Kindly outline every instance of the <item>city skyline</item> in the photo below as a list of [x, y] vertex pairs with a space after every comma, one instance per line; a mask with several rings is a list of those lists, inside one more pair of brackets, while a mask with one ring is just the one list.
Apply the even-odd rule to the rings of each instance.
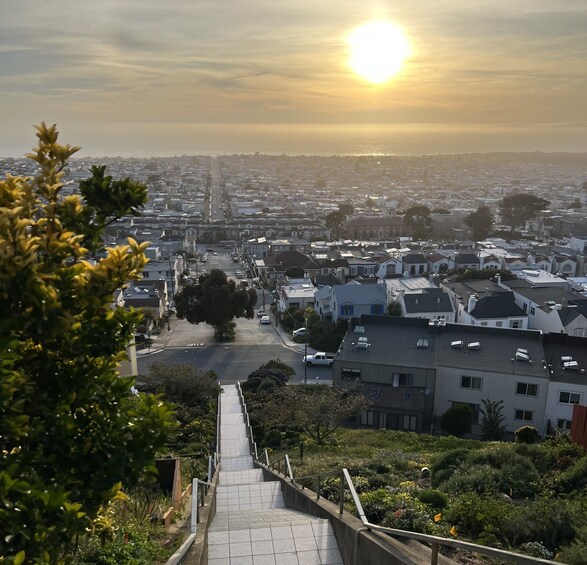
[[[587, 110], [584, 104], [587, 80], [584, 69], [587, 58], [587, 5], [579, 0], [521, 0], [514, 5], [503, 0], [477, 6], [458, 0], [446, 0], [433, 6], [427, 0], [358, 3], [347, 1], [312, 3], [305, 1], [273, 3], [266, 0], [188, 3], [177, 1], [162, 3], [107, 0], [98, 4], [74, 4], [67, 0], [18, 2], [9, 0], [0, 25], [0, 113], [3, 132], [0, 155], [20, 156], [34, 145], [33, 123], [58, 123], [63, 141], [82, 146], [84, 155], [165, 155], [185, 153], [245, 152], [290, 153], [444, 153], [504, 150], [587, 151]], [[350, 68], [348, 38], [359, 25], [372, 21], [390, 22], [402, 30], [411, 50], [397, 74], [383, 84], [371, 84]]]

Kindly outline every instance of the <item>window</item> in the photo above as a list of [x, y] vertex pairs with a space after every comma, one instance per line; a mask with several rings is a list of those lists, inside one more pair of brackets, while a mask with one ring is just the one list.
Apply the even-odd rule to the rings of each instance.
[[374, 315], [378, 315], [383, 314], [383, 305], [381, 304], [374, 304], [372, 305], [371, 306], [371, 311], [370, 313]]
[[496, 321], [495, 323], [496, 327], [502, 327], [503, 323], [502, 321]]
[[475, 390], [482, 390], [482, 377], [461, 376], [461, 388], [465, 388]]
[[349, 315], [353, 315], [354, 310], [354, 306], [352, 305], [344, 305], [340, 307], [340, 314], [343, 316]]
[[371, 388], [370, 393], [370, 400], [377, 400], [379, 397], [379, 388]]
[[403, 392], [403, 400], [406, 401], [411, 401], [412, 399], [412, 392]]
[[535, 307], [531, 307], [530, 312], [531, 315], [534, 315], [535, 313]]
[[573, 330], [570, 333], [571, 336], [582, 337], [584, 336], [584, 330], [581, 328], [577, 328]]
[[570, 431], [571, 429], [571, 421], [566, 419], [557, 419], [557, 429], [561, 430], [562, 431]]
[[564, 391], [559, 391], [559, 403], [568, 404], [579, 404], [581, 401], [581, 394], [579, 393], [568, 392]]
[[516, 394], [520, 395], [533, 396], [535, 397], [538, 396], [538, 385], [534, 384], [518, 382], [516, 385]]
[[519, 328], [520, 326], [520, 321], [516, 320], [512, 320], [511, 322], [510, 320], [510, 328]]
[[374, 412], [372, 411], [367, 411], [361, 414], [361, 423], [363, 426], [367, 426], [371, 427], [373, 426]]
[[393, 373], [392, 376], [392, 383], [394, 387], [401, 386], [413, 386], [413, 374]]
[[402, 420], [402, 428], [403, 430], [414, 431], [417, 429], [417, 416], [407, 415], [403, 415]]
[[533, 419], [533, 411], [527, 410], [516, 409], [515, 411], [515, 415], [514, 419], [517, 420], [531, 422]]
[[359, 380], [361, 376], [361, 371], [360, 369], [350, 368], [344, 368], [344, 366], [341, 370], [341, 376], [343, 380]]

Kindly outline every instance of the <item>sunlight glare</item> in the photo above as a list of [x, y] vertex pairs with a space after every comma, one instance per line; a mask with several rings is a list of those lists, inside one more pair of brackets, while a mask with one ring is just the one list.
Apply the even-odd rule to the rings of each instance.
[[403, 61], [410, 55], [410, 49], [408, 43], [400, 29], [396, 25], [381, 21], [375, 21], [363, 25], [352, 32], [349, 38], [350, 56], [349, 64], [353, 71], [370, 82], [378, 84], [385, 82], [397, 74], [401, 69]]

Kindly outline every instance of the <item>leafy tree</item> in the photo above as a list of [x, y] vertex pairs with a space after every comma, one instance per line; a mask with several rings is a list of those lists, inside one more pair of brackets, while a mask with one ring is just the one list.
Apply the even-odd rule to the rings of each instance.
[[138, 390], [150, 393], [161, 393], [167, 401], [172, 402], [177, 406], [175, 415], [179, 425], [178, 431], [174, 443], [180, 451], [192, 453], [196, 451], [207, 452], [209, 444], [214, 441], [216, 433], [215, 429], [217, 408], [217, 401], [220, 389], [215, 372], [199, 369], [187, 363], [179, 364], [154, 363], [150, 365], [148, 374], [140, 376], [137, 382]]
[[339, 205], [339, 210], [329, 213], [325, 218], [326, 227], [331, 230], [332, 239], [340, 239], [344, 234], [343, 224], [347, 217], [354, 212], [354, 207], [348, 202]]
[[184, 319], [193, 324], [206, 323], [212, 325], [216, 330], [216, 335], [222, 339], [229, 330], [229, 326], [234, 318], [253, 318], [257, 295], [255, 289], [248, 289], [228, 279], [226, 273], [219, 269], [213, 269], [208, 273], [200, 276], [197, 283], [184, 286], [180, 292], [176, 294], [174, 298], [178, 318]]
[[308, 340], [309, 345], [316, 350], [327, 351], [337, 351], [348, 329], [348, 320], [338, 320], [334, 328], [331, 322], [320, 320], [308, 324], [309, 329]]
[[461, 437], [471, 432], [471, 429], [473, 421], [473, 413], [471, 407], [466, 404], [459, 403], [455, 404], [441, 416], [440, 423], [442, 430], [451, 435]]
[[363, 412], [368, 406], [368, 400], [359, 392], [329, 387], [324, 385], [299, 385], [285, 387], [277, 394], [271, 398], [265, 408], [264, 418], [267, 426], [292, 427], [299, 427], [320, 445], [324, 445], [328, 437], [344, 423]]
[[493, 401], [489, 399], [481, 399], [482, 406], [480, 407], [480, 411], [482, 418], [481, 422], [483, 437], [487, 440], [498, 440], [502, 439], [505, 433], [505, 426], [502, 425], [505, 420], [503, 413], [503, 400]]
[[418, 205], [410, 208], [405, 212], [404, 217], [405, 224], [411, 229], [415, 239], [420, 240], [426, 239], [431, 234], [432, 226], [430, 214], [430, 209], [426, 206], [422, 205]]
[[509, 225], [513, 234], [516, 227], [523, 225], [529, 220], [548, 207], [550, 203], [548, 200], [530, 194], [522, 193], [517, 193], [503, 198], [500, 203], [500, 212], [503, 223]]
[[[172, 410], [158, 398], [150, 395], [134, 396], [130, 390], [135, 378], [120, 377], [118, 366], [141, 318], [137, 312], [112, 307], [114, 291], [133, 279], [138, 279], [146, 262], [144, 247], [130, 238], [128, 245], [105, 250], [104, 256], [93, 264], [84, 243], [89, 237], [97, 246], [104, 227], [113, 217], [139, 207], [141, 190], [136, 189], [137, 202], [118, 196], [114, 184], [106, 182], [100, 196], [63, 195], [62, 170], [78, 148], [59, 144], [57, 128], [43, 124], [37, 127], [38, 147], [28, 156], [38, 164], [38, 173], [33, 179], [8, 175], [0, 183], [0, 459], [0, 555], [10, 563], [68, 563], [77, 537], [90, 529], [107, 527], [108, 505], [120, 495], [122, 482], [129, 489], [154, 468], [154, 453], [165, 444], [172, 422]], [[94, 225], [74, 231], [89, 216]]]
[[467, 216], [464, 220], [465, 224], [473, 230], [473, 239], [477, 241], [485, 239], [491, 230], [493, 223], [493, 217], [490, 210], [487, 206], [483, 206]]
[[387, 315], [392, 316], [401, 317], [402, 315], [402, 309], [401, 304], [397, 301], [393, 300], [388, 304], [387, 311]]

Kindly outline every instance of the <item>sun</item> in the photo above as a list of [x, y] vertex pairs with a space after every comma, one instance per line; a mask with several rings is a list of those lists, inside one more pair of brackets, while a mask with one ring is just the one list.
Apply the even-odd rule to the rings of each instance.
[[382, 21], [373, 21], [360, 26], [351, 33], [348, 42], [350, 49], [350, 55], [349, 64], [353, 71], [369, 82], [380, 84], [389, 80], [401, 70], [403, 62], [410, 55], [410, 47], [400, 28], [393, 24]]

